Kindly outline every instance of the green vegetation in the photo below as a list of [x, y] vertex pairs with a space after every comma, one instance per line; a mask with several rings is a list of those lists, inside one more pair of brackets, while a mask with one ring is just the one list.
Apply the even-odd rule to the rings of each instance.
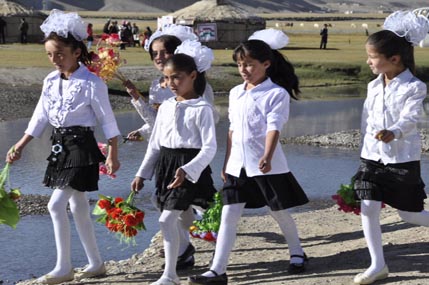
[[[369, 33], [379, 30], [385, 15], [354, 15], [348, 19], [343, 15], [283, 14], [262, 15], [267, 19], [267, 27], [276, 27], [284, 30], [290, 37], [290, 44], [281, 51], [293, 64], [300, 79], [303, 98], [327, 98], [347, 94], [351, 96], [364, 96], [366, 83], [374, 77], [366, 63], [366, 54], [364, 46], [367, 37], [363, 27], [368, 27]], [[0, 46], [2, 57], [0, 67], [14, 68], [27, 67], [47, 67], [51, 66], [45, 55], [43, 44], [30, 44], [26, 45], [14, 44]], [[242, 82], [232, 59], [232, 50], [214, 50], [215, 56], [214, 68], [208, 72], [208, 77], [215, 91], [220, 92], [228, 92], [232, 87]], [[126, 66], [151, 66], [152, 63], [145, 49], [136, 47], [121, 51], [121, 57], [127, 60]], [[429, 81], [429, 49], [416, 47], [415, 54], [418, 76], [427, 82]], [[155, 29], [157, 22], [153, 20], [156, 15], [136, 15], [128, 12], [128, 14], [116, 14], [116, 19], [130, 19], [142, 28], [149, 26]], [[105, 21], [110, 15], [97, 12], [82, 13], [88, 22], [93, 22], [96, 34], [99, 34]], [[332, 25], [329, 29], [328, 50], [319, 50], [319, 26], [326, 22]], [[109, 84], [110, 89], [124, 90], [119, 82], [112, 80]], [[135, 82], [141, 90], [147, 90], [149, 82]], [[294, 23], [293, 27], [287, 26], [286, 23]], [[316, 87], [318, 92], [313, 92]]]

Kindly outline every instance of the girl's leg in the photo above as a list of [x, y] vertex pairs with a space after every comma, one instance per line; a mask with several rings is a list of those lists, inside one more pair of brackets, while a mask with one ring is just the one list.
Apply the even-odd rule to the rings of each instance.
[[57, 259], [55, 268], [47, 275], [54, 277], [60, 277], [69, 274], [72, 269], [71, 258], [71, 241], [70, 224], [67, 212], [67, 207], [69, 200], [73, 193], [73, 190], [67, 188], [65, 189], [55, 189], [52, 194], [48, 206], [53, 225], [57, 254]]
[[92, 220], [90, 214], [90, 209], [89, 204], [86, 193], [75, 190], [72, 190], [73, 194], [70, 200], [70, 208], [75, 222], [76, 228], [87, 257], [89, 264], [83, 271], [93, 272], [99, 270], [103, 264], [96, 241]]
[[429, 212], [428, 212], [424, 210], [420, 212], [411, 212], [398, 210], [399, 215], [404, 221], [409, 223], [428, 227], [429, 225]]
[[[225, 273], [227, 266], [230, 254], [233, 248], [235, 242], [238, 222], [242, 214], [245, 204], [246, 203], [238, 203], [240, 204], [223, 205], [222, 212], [221, 223], [217, 239], [215, 253], [212, 265], [210, 269], [214, 271], [219, 275]], [[208, 277], [214, 277], [215, 275], [212, 271], [208, 271], [201, 275]]]
[[165, 279], [169, 279], [178, 282], [179, 278], [176, 272], [176, 266], [179, 250], [179, 245], [180, 241], [179, 234], [179, 225], [178, 221], [179, 217], [183, 211], [175, 210], [163, 210], [159, 219], [161, 229], [163, 236], [165, 256], [165, 266], [163, 274], [160, 280]]
[[369, 200], [361, 200], [361, 213], [362, 225], [364, 234], [368, 247], [371, 258], [371, 264], [369, 268], [364, 272], [364, 275], [371, 276], [381, 271], [384, 267], [385, 263], [382, 245], [382, 235], [379, 217], [381, 208], [381, 202], [377, 201]]
[[186, 250], [190, 244], [190, 240], [189, 229], [195, 219], [195, 215], [194, 214], [193, 209], [191, 206], [185, 211], [183, 211], [179, 218], [180, 225], [179, 230], [179, 235], [180, 239], [179, 246], [179, 256], [183, 254]]
[[[270, 211], [270, 213], [280, 226], [281, 230], [284, 235], [289, 248], [289, 253], [291, 256], [294, 255], [303, 256], [304, 254], [300, 241], [298, 234], [297, 228], [295, 222], [287, 209], [283, 210], [277, 211]], [[303, 258], [297, 257], [291, 257], [290, 263], [295, 263], [300, 264], [303, 262]]]

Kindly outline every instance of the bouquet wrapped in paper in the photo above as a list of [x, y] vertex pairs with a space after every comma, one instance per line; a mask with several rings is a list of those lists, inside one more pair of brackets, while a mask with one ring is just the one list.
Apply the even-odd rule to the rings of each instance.
[[20, 219], [18, 205], [17, 207], [16, 201], [21, 195], [19, 188], [11, 188], [6, 186], [9, 181], [10, 165], [12, 164], [7, 163], [3, 169], [0, 174], [0, 224], [5, 224], [13, 228], [15, 228]]

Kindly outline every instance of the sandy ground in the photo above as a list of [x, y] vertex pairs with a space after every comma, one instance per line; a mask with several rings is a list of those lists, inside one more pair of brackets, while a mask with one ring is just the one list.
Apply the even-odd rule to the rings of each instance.
[[[310, 259], [306, 272], [299, 275], [289, 275], [287, 272], [289, 252], [277, 225], [269, 215], [247, 215], [240, 220], [236, 245], [230, 259], [228, 270], [229, 284], [291, 284], [310, 285], [323, 284], [342, 285], [353, 284], [352, 280], [354, 275], [364, 270], [369, 264], [369, 256], [363, 236], [359, 216], [338, 211], [333, 201], [312, 201], [308, 204], [293, 211], [299, 230], [303, 246]], [[406, 285], [429, 284], [429, 228], [414, 226], [401, 222], [395, 210], [388, 208], [382, 210], [381, 218], [385, 256], [391, 273], [388, 278], [375, 284], [397, 284]], [[40, 82], [49, 70], [39, 70], [35, 73], [33, 69], [0, 70], [0, 119], [9, 120], [30, 116], [40, 93]], [[100, 284], [114, 285], [149, 284], [157, 279], [162, 273], [163, 258], [158, 257], [158, 253], [162, 245], [159, 236], [154, 238], [150, 247], [144, 253], [137, 253], [129, 259], [117, 262], [107, 261], [108, 273], [105, 277], [74, 282], [68, 284]], [[207, 242], [193, 239], [193, 242], [197, 249], [196, 257], [196, 265], [192, 271], [180, 272], [182, 284], [186, 284], [186, 276], [204, 272], [212, 255], [214, 246]], [[112, 104], [117, 111], [130, 105], [128, 97], [112, 96]], [[30, 280], [17, 283], [22, 285], [35, 284]]]

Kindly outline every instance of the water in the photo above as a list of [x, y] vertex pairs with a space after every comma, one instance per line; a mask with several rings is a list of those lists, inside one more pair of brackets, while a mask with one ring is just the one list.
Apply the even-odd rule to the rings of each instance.
[[[15, 231], [5, 226], [0, 226], [0, 279], [6, 283], [42, 275], [53, 268], [56, 256], [54, 240], [50, 216], [31, 216], [23, 217]], [[283, 147], [292, 171], [310, 198], [328, 198], [337, 190], [340, 183], [348, 183], [359, 163], [359, 153], [355, 150], [328, 149], [306, 146], [287, 145]], [[318, 134], [359, 128], [362, 98], [337, 101], [305, 101], [292, 103], [289, 123], [283, 131], [283, 135], [288, 137], [309, 134]], [[11, 167], [11, 178], [12, 186], [20, 187], [24, 194], [40, 194], [49, 195], [52, 191], [40, 185], [46, 165], [46, 159], [50, 147], [49, 132], [45, 132], [42, 138], [33, 140], [25, 149], [22, 159]], [[142, 252], [149, 244], [152, 237], [159, 229], [157, 222], [158, 214], [149, 201], [150, 194], [153, 189], [153, 182], [148, 182], [139, 197], [138, 206], [146, 211], [145, 222], [148, 230], [139, 234], [137, 241], [139, 246], [127, 248], [119, 243], [102, 225], [95, 224], [96, 234], [101, 253], [106, 260], [119, 260], [129, 258], [132, 254]], [[142, 159], [146, 148], [146, 142], [141, 143], [127, 143], [120, 146], [121, 167], [116, 179], [102, 178], [100, 182], [100, 194], [125, 197], [129, 192], [129, 186]], [[221, 119], [217, 126], [218, 152], [211, 165], [216, 186], [220, 188], [222, 184], [219, 175], [223, 163], [228, 125], [226, 118], [226, 108], [220, 109]], [[4, 156], [10, 146], [20, 138], [28, 123], [28, 119], [0, 123], [0, 157]], [[134, 111], [117, 115], [120, 128], [124, 135], [140, 126], [141, 120]], [[74, 267], [86, 265], [86, 259], [72, 220], [72, 257]], [[429, 161], [425, 155], [422, 160], [422, 174], [428, 173]], [[423, 127], [428, 127], [428, 115], [422, 121]], [[98, 129], [96, 133], [98, 141], [102, 141], [102, 135]], [[96, 199], [98, 193], [89, 193], [90, 197]], [[424, 179], [428, 175], [422, 175]]]

